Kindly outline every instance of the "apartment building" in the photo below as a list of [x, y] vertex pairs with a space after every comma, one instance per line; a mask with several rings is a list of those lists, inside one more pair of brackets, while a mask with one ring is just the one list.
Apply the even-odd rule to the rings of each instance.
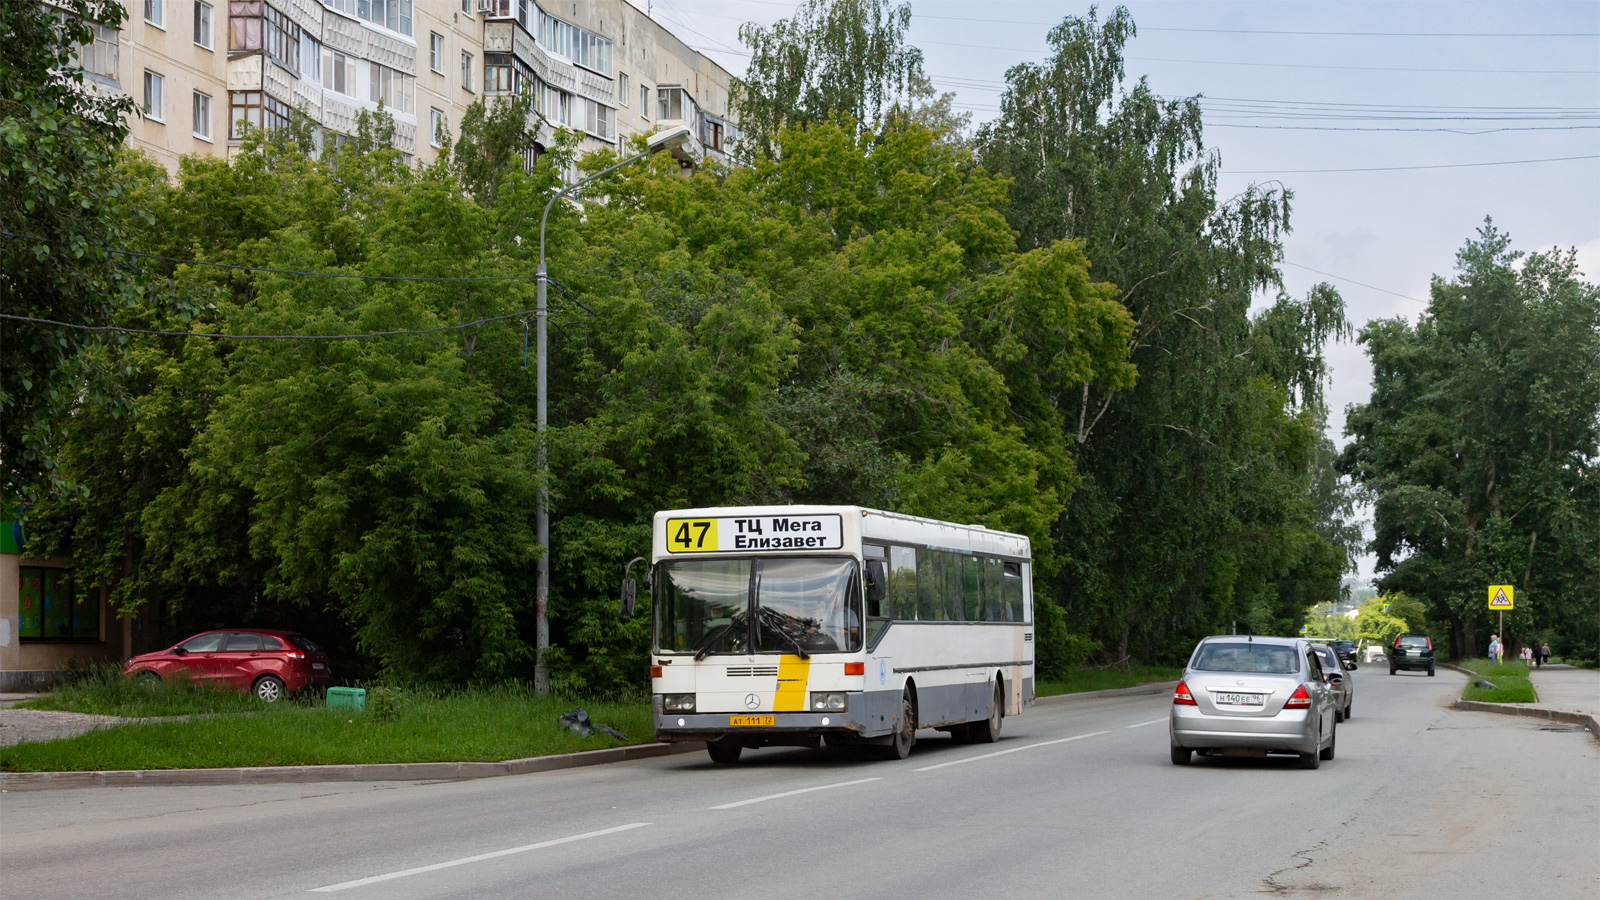
[[625, 0], [124, 0], [128, 14], [120, 29], [96, 25], [94, 42], [80, 49], [80, 63], [97, 89], [126, 92], [141, 109], [130, 123], [129, 142], [174, 171], [182, 154], [227, 154], [239, 146], [242, 125], [281, 127], [300, 108], [316, 124], [320, 140], [333, 143], [354, 132], [358, 113], [383, 107], [395, 118], [395, 148], [424, 163], [435, 159], [443, 134], [458, 135], [464, 111], [475, 101], [528, 92], [535, 99], [536, 153], [552, 145], [559, 127], [579, 136], [579, 154], [606, 146], [618, 150], [630, 137], [680, 125], [689, 126], [696, 140], [674, 153], [687, 169], [703, 158], [723, 160], [737, 130], [729, 115], [730, 74]]

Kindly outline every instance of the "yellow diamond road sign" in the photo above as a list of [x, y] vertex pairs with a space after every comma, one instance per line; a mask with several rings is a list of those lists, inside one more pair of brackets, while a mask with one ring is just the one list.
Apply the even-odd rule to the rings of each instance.
[[1512, 610], [1514, 606], [1514, 589], [1512, 585], [1493, 585], [1488, 587], [1488, 609], [1493, 610]]

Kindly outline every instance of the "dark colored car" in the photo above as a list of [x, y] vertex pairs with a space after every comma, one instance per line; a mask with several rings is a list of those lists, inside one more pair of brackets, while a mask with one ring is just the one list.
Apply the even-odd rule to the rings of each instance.
[[136, 656], [124, 665], [123, 676], [132, 679], [166, 679], [186, 677], [198, 683], [253, 693], [265, 702], [276, 702], [289, 693], [325, 689], [329, 682], [328, 658], [321, 648], [304, 635], [291, 632], [254, 629], [232, 629], [203, 632], [162, 651]]
[[1394, 675], [1399, 669], [1414, 670], [1425, 670], [1429, 676], [1435, 676], [1435, 652], [1430, 637], [1424, 634], [1405, 633], [1397, 636], [1389, 652], [1389, 662], [1390, 674]]
[[1357, 668], [1358, 647], [1356, 641], [1346, 640], [1334, 640], [1327, 643], [1339, 657], [1341, 662], [1346, 670], [1353, 670]]

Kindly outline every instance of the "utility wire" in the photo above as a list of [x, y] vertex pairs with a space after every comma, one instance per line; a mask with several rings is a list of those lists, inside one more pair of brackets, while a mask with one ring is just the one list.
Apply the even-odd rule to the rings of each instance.
[[1411, 296], [1361, 282], [1342, 276], [1316, 269], [1286, 260], [1283, 260], [1284, 264], [1305, 270], [1337, 280], [1346, 282], [1404, 299], [1427, 305], [1429, 301], [1422, 300]]
[[424, 329], [400, 330], [352, 334], [312, 335], [286, 334], [240, 334], [153, 330], [111, 326], [92, 326], [39, 318], [0, 313], [0, 319], [66, 328], [80, 331], [121, 333], [153, 336], [192, 337], [233, 340], [342, 340], [430, 334], [461, 330], [488, 323], [536, 315], [536, 310], [524, 310], [514, 313], [484, 318], [461, 324]]
[[1285, 170], [1224, 170], [1226, 174], [1296, 174], [1421, 170], [1498, 166], [1580, 160], [1600, 159], [1600, 154], [1549, 158], [1470, 163], [1426, 165], [1311, 169]]
[[[94, 245], [90, 245], [95, 249], [110, 253], [146, 259], [229, 270], [340, 279], [398, 282], [427, 282], [436, 283], [514, 281], [535, 279], [537, 275], [467, 276], [453, 277], [369, 275], [353, 273], [321, 272], [247, 266], [173, 257]], [[67, 242], [58, 240], [0, 230], [0, 236], [4, 236], [67, 247]]]

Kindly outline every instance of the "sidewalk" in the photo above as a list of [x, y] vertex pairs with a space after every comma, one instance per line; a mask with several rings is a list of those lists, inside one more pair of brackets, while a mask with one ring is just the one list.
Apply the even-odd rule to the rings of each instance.
[[1457, 708], [1556, 720], [1583, 726], [1600, 740], [1600, 671], [1554, 664], [1530, 670], [1529, 677], [1538, 697], [1535, 703], [1489, 703], [1459, 700], [1454, 704]]

